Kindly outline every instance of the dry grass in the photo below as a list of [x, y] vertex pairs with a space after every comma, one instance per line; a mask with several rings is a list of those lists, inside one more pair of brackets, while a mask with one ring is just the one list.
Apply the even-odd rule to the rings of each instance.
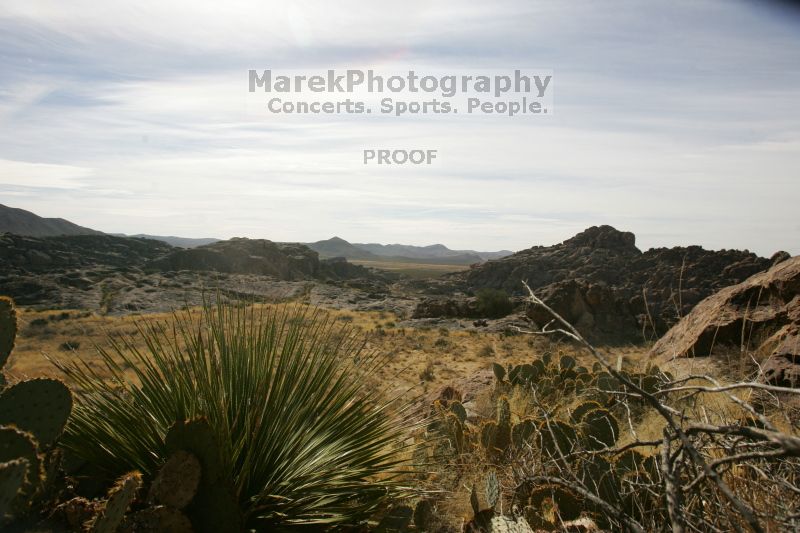
[[[364, 333], [368, 347], [387, 355], [387, 362], [378, 376], [381, 388], [391, 394], [421, 395], [431, 399], [437, 391], [448, 385], [462, 389], [470, 386], [469, 380], [479, 374], [490, 374], [493, 361], [505, 366], [528, 362], [546, 352], [552, 353], [554, 359], [566, 354], [576, 357], [579, 365], [591, 367], [593, 359], [573, 345], [555, 343], [546, 338], [471, 331], [399, 327], [400, 318], [388, 312], [363, 312], [330, 310], [331, 315], [337, 320]], [[60, 375], [43, 354], [63, 359], [73, 356], [65, 345], [77, 345], [74, 352], [90, 362], [98, 362], [93, 345], [105, 345], [107, 335], [131, 335], [138, 346], [144, 348], [136, 335], [136, 322], [145, 320], [172, 321], [172, 315], [167, 313], [143, 315], [107, 316], [80, 311], [41, 311], [19, 310], [20, 332], [15, 350], [7, 368], [12, 379]], [[444, 492], [437, 504], [437, 511], [451, 527], [471, 517], [469, 497], [472, 484], [476, 483], [480, 491], [487, 472], [493, 469], [499, 477], [501, 485], [508, 494], [514, 486], [511, 469], [491, 464], [480, 450], [473, 450], [455, 458], [443, 468], [434, 466], [426, 480], [420, 482], [424, 488]], [[719, 363], [709, 358], [674, 361], [662, 368], [679, 377], [691, 374], [720, 374]], [[700, 395], [695, 406], [713, 419], [723, 415], [732, 418], [740, 417], [739, 408], [719, 396]], [[640, 347], [616, 348], [599, 348], [608, 359], [615, 360], [620, 356], [626, 369], [643, 369], [647, 363], [646, 349]], [[493, 385], [472, 390], [471, 412], [481, 418], [493, 417], [495, 397]], [[635, 421], [636, 435], [642, 440], [660, 438], [664, 421], [651, 411]], [[515, 422], [526, 415], [528, 399], [511, 395], [512, 416]], [[634, 439], [627, 427], [621, 434], [620, 446]], [[775, 419], [776, 425], [786, 426], [786, 421]], [[567, 397], [562, 407], [569, 407]]]
[[456, 272], [467, 270], [470, 266], [462, 265], [453, 265], [439, 264], [386, 261], [356, 260], [352, 260], [349, 262], [356, 264], [405, 275], [413, 279], [422, 279], [426, 278], [437, 277], [447, 273]]

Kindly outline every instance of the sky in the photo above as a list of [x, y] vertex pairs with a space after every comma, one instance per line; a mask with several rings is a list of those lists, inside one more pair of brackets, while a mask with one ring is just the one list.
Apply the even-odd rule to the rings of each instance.
[[[739, 248], [768, 256], [781, 249], [800, 254], [800, 12], [786, 3], [734, 0], [610, 1], [561, 0], [352, 2], [308, 1], [173, 1], [3, 0], [0, 10], [0, 203], [108, 232], [227, 238], [235, 236], [309, 242], [337, 235], [352, 242], [443, 244], [455, 249], [514, 250], [560, 242], [591, 225], [608, 224], [636, 234], [639, 248], [698, 244], [710, 249]], [[248, 69], [317, 73], [332, 68], [432, 71], [546, 69], [552, 72], [553, 113], [545, 117], [439, 116], [384, 117], [375, 115], [280, 116], [264, 112], [264, 96], [248, 94]], [[437, 149], [437, 159], [430, 165], [363, 165], [363, 149]]]

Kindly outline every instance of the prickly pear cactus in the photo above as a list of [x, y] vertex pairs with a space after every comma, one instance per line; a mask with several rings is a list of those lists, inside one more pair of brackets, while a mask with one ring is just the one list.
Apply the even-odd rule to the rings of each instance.
[[25, 482], [29, 464], [27, 459], [22, 458], [0, 463], [0, 523], [2, 523], [4, 517], [9, 511], [20, 490]]
[[512, 429], [512, 444], [518, 449], [522, 449], [531, 444], [536, 431], [536, 425], [533, 419], [527, 418], [514, 425]]
[[575, 446], [578, 439], [574, 427], [564, 421], [553, 420], [548, 422], [542, 422], [539, 428], [539, 432], [541, 437], [541, 449], [545, 456], [558, 459], [571, 453]]
[[5, 390], [0, 397], [0, 425], [13, 425], [34, 435], [42, 449], [49, 447], [62, 432], [72, 408], [72, 397], [68, 388], [61, 381], [42, 378], [21, 382]]
[[590, 411], [603, 408], [598, 402], [592, 401], [587, 401], [580, 404], [573, 409], [571, 413], [571, 418], [574, 422], [579, 423], [582, 421], [584, 415]]
[[464, 424], [467, 418], [467, 414], [466, 409], [460, 401], [454, 401], [450, 404], [449, 409], [450, 411], [457, 416], [461, 423]]
[[619, 425], [612, 413], [605, 409], [595, 409], [587, 412], [583, 415], [581, 425], [581, 433], [584, 444], [588, 449], [597, 450], [614, 445], [619, 435]]
[[499, 383], [503, 383], [506, 373], [506, 369], [501, 365], [497, 363], [493, 363], [492, 366], [494, 375], [496, 379]]
[[583, 503], [578, 495], [566, 488], [556, 484], [532, 485], [524, 484], [517, 489], [515, 499], [525, 511], [525, 518], [533, 527], [551, 530], [553, 526], [564, 521], [574, 520], [579, 517], [583, 509]]
[[4, 297], [0, 297], [0, 370], [4, 366], [13, 349], [17, 332], [17, 324], [16, 313], [13, 302], [10, 298]]
[[511, 412], [509, 402], [507, 396], [502, 396], [498, 399], [497, 406], [497, 429], [495, 439], [495, 447], [504, 452], [510, 446], [511, 440]]
[[202, 469], [201, 478], [197, 493], [185, 510], [192, 523], [194, 530], [198, 532], [238, 531], [242, 528], [238, 502], [234, 494], [231, 481], [222, 465], [220, 453], [216, 438], [208, 422], [204, 418], [195, 420], [178, 422], [171, 427], [166, 437], [166, 446], [169, 453], [174, 453], [180, 450], [192, 453], [199, 461]]
[[562, 371], [572, 369], [576, 366], [577, 362], [574, 357], [567, 355], [563, 355], [560, 359], [559, 366]]
[[448, 429], [449, 436], [451, 440], [452, 445], [456, 452], [460, 454], [464, 452], [465, 444], [463, 425], [458, 416], [453, 413], [447, 413], [446, 418], [446, 422]]
[[493, 421], [485, 421], [481, 427], [481, 444], [488, 454], [492, 453], [496, 446], [495, 446], [497, 430], [497, 424]]
[[182, 509], [190, 503], [197, 491], [200, 481], [202, 472], [199, 460], [193, 454], [179, 449], [167, 461], [159, 471], [152, 483], [148, 497], [148, 501], [178, 509]]
[[22, 488], [22, 493], [27, 493], [32, 492], [41, 483], [43, 476], [41, 461], [38, 451], [36, 442], [32, 435], [12, 427], [0, 426], [0, 462], [5, 462], [23, 458], [28, 461], [27, 476]]
[[132, 472], [122, 477], [110, 491], [105, 507], [95, 520], [91, 527], [92, 533], [115, 533], [121, 524], [130, 505], [136, 497], [136, 493], [141, 486], [142, 482], [141, 474], [137, 472]]

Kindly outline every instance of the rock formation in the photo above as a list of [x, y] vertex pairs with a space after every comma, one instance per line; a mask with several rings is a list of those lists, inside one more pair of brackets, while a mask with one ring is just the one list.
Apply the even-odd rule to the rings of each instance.
[[800, 256], [779, 262], [767, 271], [754, 275], [743, 282], [723, 289], [699, 303], [696, 307], [655, 344], [651, 352], [652, 356], [663, 360], [675, 357], [706, 356], [718, 351], [746, 351], [760, 357], [768, 356], [762, 367], [763, 379], [772, 384], [797, 386], [800, 382]]
[[[705, 297], [726, 286], [740, 281], [771, 266], [771, 261], [746, 251], [727, 250], [709, 251], [697, 246], [651, 249], [643, 253], [636, 247], [634, 233], [617, 231], [609, 225], [590, 228], [555, 246], [537, 246], [501, 259], [474, 266], [470, 270], [444, 278], [440, 285], [449, 285], [449, 290], [471, 292], [484, 287], [503, 289], [510, 294], [522, 294], [522, 280], [527, 281], [537, 294], [593, 341], [616, 343], [636, 342], [657, 337], [668, 329]], [[550, 320], [538, 309], [530, 309], [529, 316], [540, 326]], [[442, 286], [433, 286], [431, 292], [444, 292]]]

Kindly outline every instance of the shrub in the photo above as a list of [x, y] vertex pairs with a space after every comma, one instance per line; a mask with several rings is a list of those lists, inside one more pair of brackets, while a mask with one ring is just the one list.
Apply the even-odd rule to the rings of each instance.
[[80, 341], [69, 340], [64, 342], [59, 345], [59, 350], [64, 351], [71, 351], [79, 349], [80, 345]]
[[507, 293], [502, 290], [488, 288], [484, 288], [477, 291], [476, 295], [479, 313], [483, 316], [490, 318], [498, 318], [505, 317], [513, 311], [513, 305]]
[[490, 343], [483, 345], [479, 350], [477, 354], [481, 357], [490, 357], [495, 355], [495, 351], [493, 345]]
[[[204, 306], [199, 318], [188, 313], [176, 314], [173, 323], [138, 323], [138, 332], [148, 349], [140, 352], [133, 338], [110, 338], [110, 348], [99, 350], [111, 379], [106, 379], [81, 361], [55, 363], [76, 385], [75, 408], [63, 438], [63, 446], [113, 476], [136, 469], [151, 479], [168, 457], [164, 435], [176, 421], [206, 417], [220, 446], [223, 471], [234, 487], [246, 527], [261, 530], [307, 525], [312, 527], [354, 523], [367, 517], [402, 490], [399, 482], [405, 450], [400, 441], [405, 437], [407, 424], [396, 411], [363, 384], [383, 361], [363, 350], [363, 340], [322, 312], [281, 306], [269, 309], [222, 303]], [[136, 379], [130, 379], [123, 368], [130, 368]]]

